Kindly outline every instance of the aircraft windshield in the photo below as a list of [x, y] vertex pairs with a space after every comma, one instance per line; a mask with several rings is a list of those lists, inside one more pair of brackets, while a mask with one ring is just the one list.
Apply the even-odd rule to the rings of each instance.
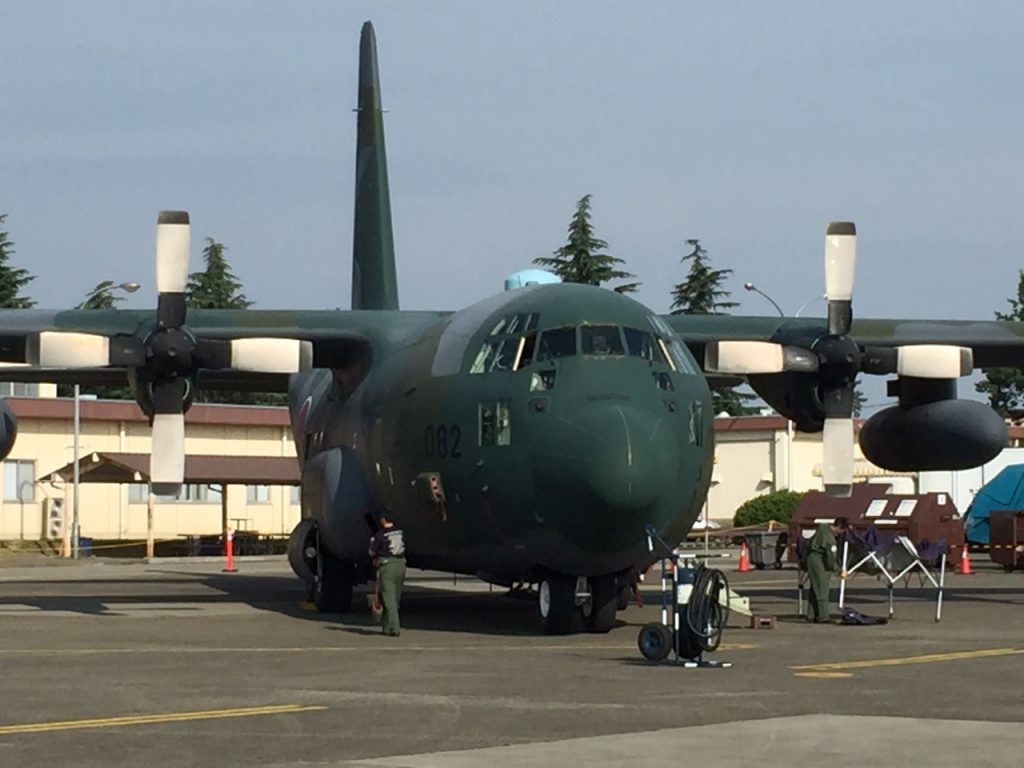
[[576, 327], [565, 327], [546, 330], [541, 334], [537, 359], [539, 361], [549, 360], [572, 356], [576, 354]]
[[538, 314], [518, 314], [507, 316], [498, 321], [482, 345], [470, 368], [471, 374], [519, 370], [536, 362], [541, 363], [579, 355], [595, 358], [609, 358], [636, 357], [649, 362], [661, 364], [681, 373], [696, 373], [683, 346], [666, 326], [657, 316], [650, 318], [654, 331], [608, 324], [589, 324], [546, 329], [537, 333]]
[[619, 327], [611, 325], [586, 325], [581, 327], [581, 342], [582, 354], [601, 357], [610, 356], [623, 356], [625, 352]]
[[535, 330], [539, 317], [538, 313], [518, 313], [504, 316], [495, 324], [470, 367], [470, 374], [479, 374], [492, 372], [517, 370], [530, 362], [536, 335]]

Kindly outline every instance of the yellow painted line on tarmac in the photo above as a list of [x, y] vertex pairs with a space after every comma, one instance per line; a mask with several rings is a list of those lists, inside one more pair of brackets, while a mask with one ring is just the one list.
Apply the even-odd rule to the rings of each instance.
[[997, 657], [1024, 654], [1024, 649], [1004, 648], [944, 653], [882, 659], [848, 661], [794, 666], [789, 668], [797, 673], [804, 672], [818, 672], [843, 671], [953, 661]]
[[[466, 651], [500, 652], [523, 651], [613, 651], [636, 650], [636, 643], [622, 644], [568, 644], [474, 645], [406, 645], [389, 639], [387, 643], [356, 646], [239, 647], [152, 646], [136, 648], [126, 647], [112, 648], [32, 649], [0, 649], [0, 656], [80, 656], [122, 654], [233, 654], [316, 653], [379, 652], [383, 646], [389, 653], [404, 651], [426, 652], [430, 651], [448, 653]], [[719, 651], [748, 650], [758, 648], [757, 644], [724, 642], [719, 647]]]
[[815, 672], [799, 672], [795, 673], [796, 677], [829, 679], [848, 678], [853, 677], [853, 674], [848, 672], [825, 672], [827, 671]]
[[325, 710], [327, 706], [287, 704], [256, 707], [140, 715], [20, 724], [0, 726], [0, 735], [31, 733], [40, 733], [66, 730], [104, 728], [203, 720], [233, 718], [294, 713], [310, 711]]

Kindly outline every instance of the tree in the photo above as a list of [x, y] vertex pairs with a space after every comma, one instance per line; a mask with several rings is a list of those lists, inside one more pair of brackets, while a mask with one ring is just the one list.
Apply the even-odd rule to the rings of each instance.
[[[577, 202], [576, 209], [568, 228], [568, 240], [566, 244], [554, 251], [552, 257], [536, 257], [533, 263], [551, 270], [565, 282], [589, 284], [599, 286], [609, 281], [631, 278], [633, 274], [615, 268], [615, 264], [623, 264], [623, 260], [603, 252], [608, 246], [607, 242], [594, 236], [590, 218], [590, 203], [591, 195], [587, 194]], [[627, 283], [613, 287], [615, 291], [621, 293], [631, 293], [637, 290], [639, 283]]]
[[232, 272], [225, 257], [226, 247], [208, 236], [203, 253], [203, 258], [207, 268], [203, 271], [190, 274], [186, 290], [186, 301], [189, 308], [214, 309], [245, 309], [253, 304], [240, 292], [241, 284]]
[[671, 306], [672, 314], [695, 314], [699, 315], [718, 314], [728, 314], [724, 311], [738, 306], [737, 302], [727, 301], [731, 293], [721, 285], [725, 279], [733, 273], [732, 269], [712, 270], [706, 249], [701, 246], [699, 239], [688, 239], [685, 245], [693, 250], [682, 258], [682, 263], [690, 262], [689, 271], [685, 280], [672, 288], [673, 300]]
[[[114, 290], [119, 286], [109, 279], [97, 284], [75, 308], [79, 310], [92, 310], [113, 309], [116, 303], [124, 300], [123, 296], [115, 295]], [[83, 388], [82, 393], [92, 395], [100, 399], [117, 400], [133, 400], [132, 392], [128, 386], [93, 386]], [[73, 385], [62, 384], [57, 387], [57, 393], [59, 397], [73, 397]]]
[[773, 521], [777, 523], [788, 523], [791, 519], [793, 513], [805, 494], [786, 489], [776, 491], [749, 499], [736, 510], [733, 521], [734, 526], [739, 527], [761, 525]]
[[124, 300], [124, 296], [119, 296], [114, 293], [114, 289], [118, 287], [112, 280], [106, 280], [97, 284], [95, 288], [87, 294], [86, 298], [75, 307], [77, 309], [113, 309], [117, 303]]
[[[25, 309], [33, 307], [36, 303], [28, 298], [19, 295], [22, 289], [30, 282], [36, 278], [25, 269], [9, 266], [8, 261], [14, 252], [13, 242], [9, 240], [7, 231], [0, 230], [0, 308], [19, 309]], [[0, 226], [2, 226], [7, 218], [7, 214], [0, 214]]]
[[852, 412], [852, 416], [856, 418], [861, 417], [862, 411], [867, 402], [867, 398], [861, 390], [860, 387], [860, 380], [856, 380], [854, 386]]
[[[672, 314], [692, 314], [696, 315], [725, 314], [727, 310], [738, 306], [737, 302], [729, 301], [730, 292], [723, 287], [723, 282], [734, 271], [730, 269], [712, 269], [707, 252], [701, 245], [698, 239], [687, 239], [686, 246], [692, 250], [680, 259], [683, 264], [690, 262], [686, 279], [672, 288], [673, 300], [671, 306]], [[715, 414], [726, 413], [732, 416], [750, 415], [756, 413], [756, 409], [748, 405], [756, 396], [737, 391], [736, 387], [721, 386], [712, 388], [712, 405]]]
[[[203, 256], [206, 267], [203, 271], [190, 274], [186, 290], [187, 307], [199, 309], [246, 309], [253, 304], [241, 292], [241, 283], [232, 272], [225, 256], [226, 246], [207, 236]], [[287, 403], [286, 395], [279, 393], [260, 393], [229, 391], [208, 391], [200, 389], [195, 395], [198, 402], [259, 405], [282, 405]]]
[[[1016, 368], [1002, 367], [982, 369], [983, 379], [975, 384], [976, 391], [988, 395], [990, 406], [1005, 418], [1018, 419], [1024, 414], [1024, 370]], [[1019, 321], [1024, 320], [1024, 270], [1020, 270], [1018, 275], [1017, 296], [1007, 300], [1010, 305], [1010, 312], [994, 312], [996, 320]]]

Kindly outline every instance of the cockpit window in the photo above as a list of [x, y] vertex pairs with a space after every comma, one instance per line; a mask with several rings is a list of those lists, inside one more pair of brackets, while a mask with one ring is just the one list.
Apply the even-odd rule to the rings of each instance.
[[477, 374], [495, 371], [512, 370], [520, 343], [520, 338], [495, 339], [485, 342], [470, 369], [470, 374]]
[[698, 371], [677, 335], [672, 330], [661, 318], [651, 314], [648, 318], [658, 338], [658, 344], [669, 358], [669, 363], [672, 368], [680, 373], [693, 375], [697, 375]]
[[654, 335], [649, 332], [627, 327], [624, 332], [628, 354], [649, 361], [667, 364], [660, 345], [656, 344]]
[[538, 361], [557, 359], [576, 355], [576, 327], [566, 327], [545, 330], [541, 335], [537, 357]]
[[500, 320], [491, 331], [491, 336], [504, 336], [518, 334], [522, 334], [535, 329], [539, 316], [536, 312], [529, 314], [523, 313], [506, 316]]
[[619, 327], [612, 325], [583, 325], [581, 329], [581, 343], [583, 355], [602, 356], [621, 356], [625, 354]]
[[539, 314], [535, 313], [519, 313], [505, 316], [496, 323], [474, 360], [469, 372], [473, 374], [516, 370], [529, 363], [532, 356]]

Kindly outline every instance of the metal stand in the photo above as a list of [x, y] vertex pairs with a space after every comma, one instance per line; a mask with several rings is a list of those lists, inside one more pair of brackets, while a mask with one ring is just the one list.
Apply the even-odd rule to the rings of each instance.
[[[839, 607], [841, 611], [845, 604], [846, 581], [867, 563], [874, 563], [882, 576], [886, 579], [888, 596], [888, 618], [894, 617], [894, 586], [896, 582], [907, 578], [912, 571], [919, 570], [922, 577], [922, 585], [925, 577], [937, 591], [935, 622], [941, 621], [941, 614], [946, 564], [946, 553], [941, 554], [939, 580], [935, 579], [921, 560], [916, 548], [906, 536], [898, 536], [896, 542], [900, 544], [912, 559], [911, 563], [897, 573], [892, 573], [875, 551], [870, 551], [852, 566], [848, 568], [849, 556], [849, 540], [844, 541], [843, 550], [842, 569], [847, 575], [840, 580]], [[802, 599], [802, 584], [799, 591]]]

